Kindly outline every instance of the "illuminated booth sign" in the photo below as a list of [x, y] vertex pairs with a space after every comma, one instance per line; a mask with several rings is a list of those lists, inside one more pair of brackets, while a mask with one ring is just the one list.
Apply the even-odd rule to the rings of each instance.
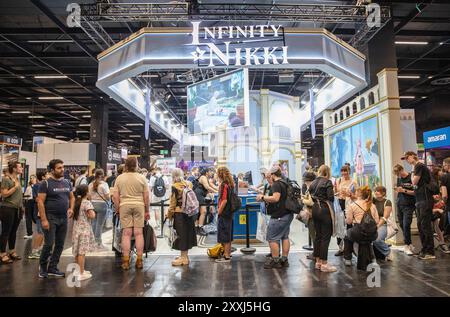
[[[97, 87], [116, 100], [139, 117], [145, 119], [146, 110], [144, 92], [130, 79], [147, 71], [166, 69], [183, 69], [187, 70], [201, 67], [212, 68], [233, 68], [290, 69], [305, 70], [318, 69], [332, 76], [315, 95], [315, 115], [319, 116], [322, 111], [335, 107], [359, 91], [367, 85], [365, 78], [365, 56], [351, 46], [324, 29], [309, 29], [285, 28], [278, 25], [216, 26], [203, 27], [201, 21], [194, 21], [191, 28], [144, 28], [98, 55], [99, 63]], [[182, 129], [158, 114], [158, 110], [152, 103], [150, 111], [151, 125], [175, 141], [180, 141]], [[297, 124], [302, 125], [310, 120], [309, 105], [305, 105], [305, 114]]]
[[449, 147], [450, 149], [450, 127], [445, 127], [447, 128], [443, 128], [435, 130], [424, 132], [423, 136], [424, 144], [424, 149], [431, 149], [445, 147]]

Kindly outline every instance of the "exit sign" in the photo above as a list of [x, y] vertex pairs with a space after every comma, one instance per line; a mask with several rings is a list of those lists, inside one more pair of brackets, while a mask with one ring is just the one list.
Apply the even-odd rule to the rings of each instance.
[[168, 155], [169, 153], [168, 152], [170, 151], [166, 150], [160, 150], [160, 155]]

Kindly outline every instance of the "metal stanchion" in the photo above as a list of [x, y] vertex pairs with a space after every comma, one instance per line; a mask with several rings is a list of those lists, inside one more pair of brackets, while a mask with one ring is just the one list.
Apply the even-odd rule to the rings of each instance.
[[252, 254], [256, 252], [256, 249], [250, 247], [249, 221], [249, 205], [246, 205], [245, 210], [246, 208], [246, 246], [245, 248], [241, 248], [240, 251], [245, 254]]
[[306, 250], [310, 250], [309, 251], [313, 250], [312, 244], [311, 237], [309, 234], [309, 231], [308, 233], [308, 245], [303, 246], [302, 248]]
[[160, 220], [161, 224], [160, 225], [160, 235], [157, 236], [157, 238], [164, 238], [163, 230], [164, 220], [164, 206], [165, 200], [162, 200], [160, 203], [160, 208], [161, 206], [160, 212], [161, 210]]

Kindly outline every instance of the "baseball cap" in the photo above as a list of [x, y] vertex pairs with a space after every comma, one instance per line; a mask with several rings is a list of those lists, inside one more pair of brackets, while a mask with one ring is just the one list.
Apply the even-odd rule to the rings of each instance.
[[416, 156], [417, 158], [417, 153], [416, 153], [413, 151], [409, 151], [405, 152], [401, 158], [401, 160], [406, 160], [407, 157], [412, 156]]

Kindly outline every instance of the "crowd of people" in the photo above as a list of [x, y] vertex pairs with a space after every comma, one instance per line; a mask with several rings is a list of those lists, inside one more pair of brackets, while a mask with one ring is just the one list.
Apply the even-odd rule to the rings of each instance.
[[[135, 268], [143, 269], [144, 236], [143, 229], [146, 221], [153, 221], [152, 226], [158, 230], [165, 218], [172, 220], [177, 236], [171, 247], [181, 253], [172, 262], [173, 266], [189, 265], [189, 250], [196, 246], [198, 236], [206, 236], [205, 224], [212, 215], [217, 217], [217, 240], [223, 247], [223, 254], [215, 262], [228, 263], [232, 259], [233, 223], [232, 201], [243, 176], [233, 176], [227, 167], [193, 168], [189, 174], [178, 168], [172, 170], [171, 181], [158, 167], [152, 170], [140, 169], [136, 158], [129, 158], [107, 179], [103, 170], [98, 168], [89, 175], [85, 168], [68, 179], [64, 178], [64, 162], [57, 159], [50, 161], [48, 172], [38, 172], [36, 176], [32, 176], [24, 193], [20, 183], [22, 165], [18, 162], [10, 162], [2, 177], [1, 190], [0, 218], [2, 229], [0, 240], [0, 260], [2, 264], [10, 264], [21, 259], [15, 249], [17, 232], [23, 213], [26, 220], [26, 239], [33, 239], [29, 259], [39, 259], [39, 277], [65, 276], [57, 267], [64, 247], [67, 230], [72, 229], [72, 252], [80, 268], [80, 280], [92, 278], [91, 272], [85, 270], [85, 255], [91, 252], [109, 250], [103, 245], [102, 236], [111, 210], [119, 217], [121, 228], [122, 269], [129, 270], [131, 263], [132, 236], [136, 250]], [[323, 165], [316, 171], [308, 170], [304, 173], [302, 182], [301, 211], [297, 216], [288, 207], [292, 183], [276, 162], [270, 169], [261, 168], [262, 183], [252, 189], [258, 192], [256, 199], [261, 203], [261, 211], [269, 216], [266, 239], [271, 249], [263, 268], [285, 268], [289, 266], [290, 230], [293, 219], [303, 217], [313, 244], [313, 253], [306, 257], [315, 262], [314, 267], [323, 272], [336, 272], [337, 268], [328, 261], [330, 242], [339, 224], [345, 227], [345, 236], [337, 239], [338, 251], [334, 256], [343, 256], [344, 264], [351, 267], [353, 255], [367, 245], [371, 261], [381, 260], [393, 261], [391, 246], [386, 242], [394, 203], [386, 197], [388, 191], [382, 186], [360, 186], [352, 179], [350, 166], [346, 164], [341, 169], [341, 177], [333, 180], [329, 166]], [[444, 237], [450, 221], [450, 202], [448, 198], [450, 183], [450, 158], [445, 159], [443, 168], [430, 170], [419, 161], [416, 152], [406, 152], [402, 159], [412, 166], [409, 174], [401, 164], [394, 165], [393, 173], [398, 179], [395, 187], [397, 218], [405, 242], [404, 252], [408, 255], [417, 255], [420, 260], [435, 259], [434, 234], [441, 252], [450, 253]], [[415, 213], [422, 248], [418, 253], [412, 242], [411, 225]], [[191, 206], [199, 206], [195, 217], [185, 212]], [[161, 219], [161, 207], [168, 205]], [[69, 219], [73, 219], [73, 226], [69, 227]], [[343, 218], [346, 223], [338, 224]], [[217, 194], [217, 204], [213, 203]], [[36, 229], [33, 235], [33, 222]]]

